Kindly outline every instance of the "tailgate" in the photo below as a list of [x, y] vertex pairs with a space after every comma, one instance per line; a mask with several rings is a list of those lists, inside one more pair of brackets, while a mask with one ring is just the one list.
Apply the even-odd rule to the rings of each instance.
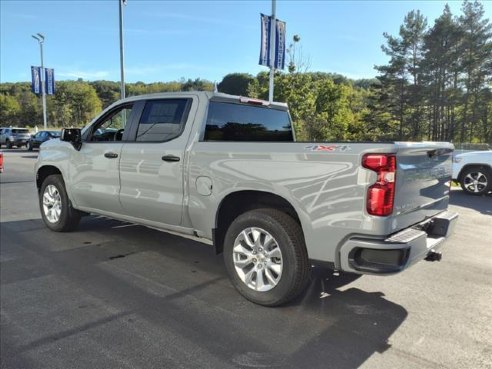
[[397, 228], [400, 229], [419, 222], [440, 212], [447, 209], [449, 198], [450, 183], [452, 171], [452, 155], [454, 148], [452, 144], [441, 142], [410, 143], [405, 142], [397, 142], [397, 159], [396, 188], [393, 213], [392, 217], [397, 221]]

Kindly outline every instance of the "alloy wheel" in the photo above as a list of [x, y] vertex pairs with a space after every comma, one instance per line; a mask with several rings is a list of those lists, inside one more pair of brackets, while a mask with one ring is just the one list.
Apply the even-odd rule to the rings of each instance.
[[278, 244], [274, 237], [262, 228], [255, 227], [251, 227], [243, 230], [236, 238], [233, 249], [233, 260], [235, 269], [237, 274], [244, 284], [256, 291], [265, 292], [274, 288], [279, 282], [282, 276], [283, 264], [282, 253]]
[[487, 178], [485, 174], [479, 171], [475, 172], [472, 172], [468, 174], [464, 177], [464, 187], [470, 192], [475, 193], [479, 193], [483, 191], [487, 188], [488, 184], [488, 182]]
[[43, 211], [46, 218], [50, 223], [56, 223], [59, 221], [62, 209], [62, 203], [60, 194], [56, 186], [49, 184], [45, 189], [43, 195]]

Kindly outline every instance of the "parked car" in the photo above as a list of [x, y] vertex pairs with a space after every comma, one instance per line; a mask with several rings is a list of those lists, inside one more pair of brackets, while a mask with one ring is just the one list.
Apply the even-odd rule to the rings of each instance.
[[0, 145], [6, 145], [6, 147], [10, 149], [14, 146], [20, 147], [22, 146], [26, 146], [31, 136], [28, 129], [24, 128], [3, 128], [0, 134]]
[[456, 155], [453, 160], [453, 179], [458, 182], [466, 193], [474, 195], [482, 195], [492, 191], [492, 151], [477, 151], [475, 152], [469, 152]]
[[40, 148], [39, 147], [43, 142], [60, 137], [61, 131], [51, 130], [49, 131], [40, 131], [35, 134], [31, 138], [27, 143], [27, 148], [30, 152], [31, 151], [36, 148]]
[[287, 302], [301, 293], [308, 283], [312, 264], [352, 273], [382, 275], [395, 274], [421, 260], [441, 260], [440, 248], [452, 231], [458, 215], [447, 211], [450, 188], [453, 146], [449, 143], [296, 143], [287, 105], [211, 92], [187, 92], [137, 96], [122, 100], [107, 108], [85, 129], [64, 129], [60, 139], [43, 143], [35, 168], [41, 215], [46, 226], [53, 231], [75, 230], [83, 214], [94, 213], [122, 220], [193, 236], [212, 243], [216, 253], [222, 253], [232, 283], [243, 296], [259, 305], [274, 306]]
[[4, 169], [4, 165], [3, 160], [4, 162], [3, 154], [0, 150], [0, 173], [3, 173]]

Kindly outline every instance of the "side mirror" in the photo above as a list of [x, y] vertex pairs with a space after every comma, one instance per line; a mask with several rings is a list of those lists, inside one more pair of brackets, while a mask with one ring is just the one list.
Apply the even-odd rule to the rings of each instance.
[[63, 128], [61, 132], [60, 140], [63, 141], [69, 142], [73, 145], [76, 150], [80, 150], [80, 149], [82, 145], [82, 140], [81, 129], [77, 128]]

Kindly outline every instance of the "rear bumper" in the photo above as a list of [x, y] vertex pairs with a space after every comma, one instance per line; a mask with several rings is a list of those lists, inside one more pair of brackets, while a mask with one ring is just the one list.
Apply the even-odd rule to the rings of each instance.
[[439, 250], [445, 241], [452, 233], [459, 214], [446, 211], [411, 227], [394, 234], [383, 240], [355, 237], [351, 238], [344, 243], [340, 250], [340, 263], [342, 271], [364, 274], [395, 274], [424, 259], [430, 254]]

